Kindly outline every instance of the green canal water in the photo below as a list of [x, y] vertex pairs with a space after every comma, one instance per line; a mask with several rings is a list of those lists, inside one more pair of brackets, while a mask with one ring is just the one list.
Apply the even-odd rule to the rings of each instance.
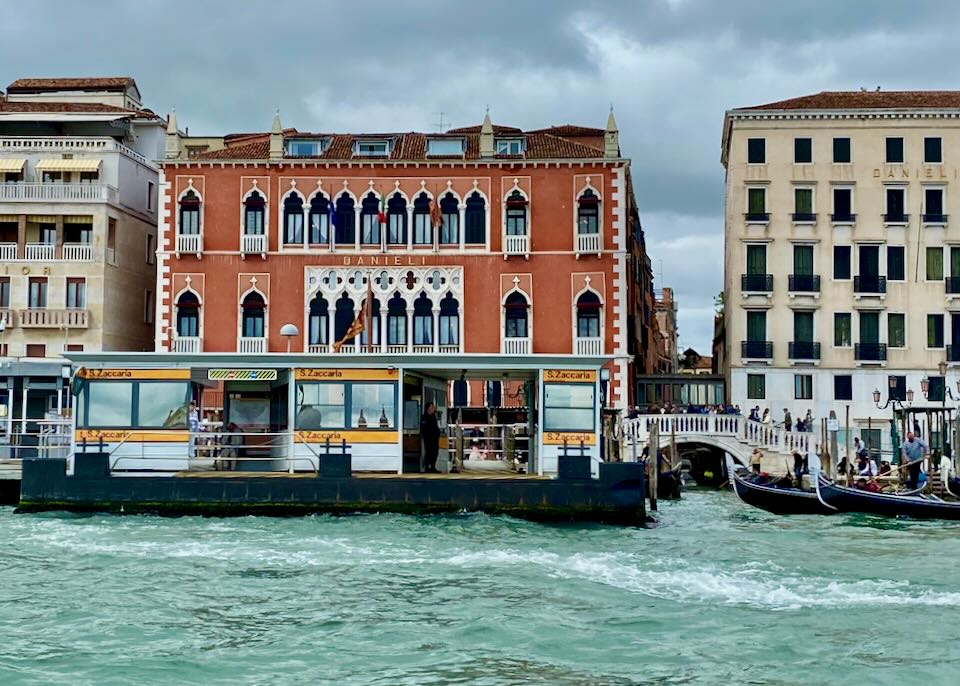
[[650, 530], [589, 526], [549, 526], [481, 515], [433, 517], [382, 516], [218, 519], [13, 514], [11, 508], [0, 509], [0, 684], [204, 684], [482, 685], [771, 684], [960, 684], [960, 525], [879, 520], [860, 516], [780, 518], [741, 505], [729, 493], [689, 493], [681, 503], [661, 503], [660, 527]]

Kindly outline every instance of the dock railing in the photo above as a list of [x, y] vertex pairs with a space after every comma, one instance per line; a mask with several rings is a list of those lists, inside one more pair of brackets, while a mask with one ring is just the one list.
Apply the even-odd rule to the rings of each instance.
[[0, 450], [5, 450], [10, 459], [20, 459], [30, 457], [68, 457], [70, 449], [72, 421], [68, 418], [59, 418], [31, 419], [23, 419], [13, 420], [8, 444], [0, 446]]

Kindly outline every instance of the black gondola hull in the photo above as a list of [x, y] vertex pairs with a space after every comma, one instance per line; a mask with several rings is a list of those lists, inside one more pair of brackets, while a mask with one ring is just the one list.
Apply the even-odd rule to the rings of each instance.
[[905, 517], [921, 519], [943, 519], [960, 520], [960, 503], [926, 499], [920, 496], [913, 496], [873, 493], [845, 487], [830, 483], [821, 480], [819, 487], [820, 498], [827, 504], [841, 512], [871, 514], [889, 517]]
[[833, 514], [834, 510], [822, 505], [815, 492], [792, 488], [788, 489], [751, 483], [743, 479], [738, 475], [734, 475], [733, 485], [737, 495], [744, 502], [750, 505], [778, 515], [813, 514]]

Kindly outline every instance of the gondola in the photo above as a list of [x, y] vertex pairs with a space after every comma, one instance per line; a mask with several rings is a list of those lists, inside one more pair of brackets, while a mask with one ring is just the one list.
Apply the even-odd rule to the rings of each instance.
[[915, 490], [907, 494], [896, 494], [874, 493], [838, 485], [821, 477], [817, 483], [817, 496], [823, 505], [838, 512], [871, 514], [890, 517], [904, 517], [930, 519], [943, 519], [960, 520], [960, 502], [947, 502], [935, 497], [919, 495]]
[[745, 479], [738, 473], [733, 465], [732, 460], [728, 460], [727, 467], [733, 489], [740, 500], [749, 505], [780, 515], [807, 514], [832, 514], [836, 511], [826, 506], [819, 500], [815, 491], [791, 487], [778, 487], [774, 485], [753, 483]]
[[960, 478], [948, 478], [945, 482], [945, 486], [947, 493], [955, 498], [960, 499]]

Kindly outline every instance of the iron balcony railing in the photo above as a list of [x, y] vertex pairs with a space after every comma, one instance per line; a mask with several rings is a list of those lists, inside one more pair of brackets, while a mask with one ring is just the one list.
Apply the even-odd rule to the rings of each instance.
[[834, 223], [855, 223], [857, 214], [846, 212], [844, 213], [835, 213], [831, 214], [831, 221]]
[[805, 292], [814, 293], [819, 292], [821, 287], [820, 283], [821, 279], [820, 275], [792, 274], [788, 276], [788, 286], [790, 292]]
[[742, 358], [759, 359], [772, 359], [773, 355], [773, 343], [769, 341], [742, 341], [741, 354]]
[[876, 361], [881, 362], [887, 360], [887, 345], [880, 343], [857, 343], [855, 346], [855, 359], [858, 361]]
[[883, 221], [886, 223], [907, 223], [909, 219], [909, 214], [901, 213], [888, 213], [883, 215]]
[[792, 215], [792, 220], [795, 222], [815, 222], [817, 219], [817, 214], [810, 212], [794, 212]]
[[760, 292], [767, 293], [773, 291], [773, 274], [743, 274], [741, 278], [741, 287], [743, 292]]
[[947, 224], [948, 219], [948, 215], [940, 213], [935, 214], [931, 213], [926, 213], [922, 215], [922, 219], [923, 223], [928, 224]]
[[746, 222], [768, 222], [770, 217], [769, 213], [765, 212], [748, 212], [744, 214]]
[[788, 355], [790, 360], [820, 360], [820, 343], [809, 341], [791, 341], [789, 345]]
[[887, 290], [887, 280], [885, 276], [873, 275], [858, 275], [854, 277], [854, 292], [860, 294], [884, 294]]

